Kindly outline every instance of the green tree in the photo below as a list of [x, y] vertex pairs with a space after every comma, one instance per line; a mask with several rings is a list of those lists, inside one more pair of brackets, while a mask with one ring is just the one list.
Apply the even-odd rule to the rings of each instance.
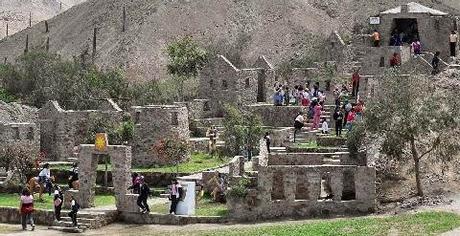
[[263, 133], [262, 122], [259, 116], [246, 111], [241, 110], [236, 107], [230, 105], [226, 105], [225, 118], [223, 124], [225, 128], [225, 132], [223, 136], [225, 143], [227, 151], [230, 155], [240, 155], [243, 150], [247, 151], [249, 159], [253, 153], [257, 150], [260, 139]]
[[367, 107], [365, 123], [367, 131], [372, 137], [383, 137], [382, 151], [387, 154], [389, 158], [395, 158], [404, 160], [408, 158], [413, 161], [416, 180], [416, 189], [419, 196], [424, 196], [421, 180], [421, 174], [420, 161], [430, 158], [426, 161], [433, 161], [437, 158], [443, 159], [449, 158], [460, 150], [455, 133], [459, 127], [459, 117], [458, 100], [454, 91], [438, 87], [428, 77], [420, 76], [402, 76], [393, 70], [385, 74], [380, 83], [378, 95], [369, 102]]
[[191, 37], [188, 36], [173, 42], [167, 46], [167, 52], [169, 57], [169, 61], [167, 67], [169, 74], [173, 76], [173, 79], [179, 83], [180, 94], [182, 94], [184, 90], [184, 85], [185, 81], [191, 78], [196, 77], [198, 73], [206, 63], [208, 58], [208, 55], [205, 49], [201, 48], [197, 43], [195, 43]]

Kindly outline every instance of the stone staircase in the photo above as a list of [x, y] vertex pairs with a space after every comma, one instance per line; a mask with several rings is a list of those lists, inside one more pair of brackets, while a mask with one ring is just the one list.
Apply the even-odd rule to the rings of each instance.
[[117, 210], [95, 211], [85, 209], [78, 212], [77, 217], [78, 227], [73, 227], [71, 218], [67, 215], [69, 211], [62, 211], [61, 215], [62, 215], [60, 222], [54, 222], [52, 226], [49, 227], [49, 229], [57, 230], [59, 231], [73, 233], [80, 233], [88, 229], [97, 229], [107, 225], [116, 221], [118, 214]]

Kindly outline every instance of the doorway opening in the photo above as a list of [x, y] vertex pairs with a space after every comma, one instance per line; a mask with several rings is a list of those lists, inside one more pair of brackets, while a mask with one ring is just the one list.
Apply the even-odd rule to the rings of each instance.
[[257, 80], [258, 84], [257, 91], [257, 102], [266, 102], [266, 93], [265, 89], [266, 81], [266, 74], [265, 70], [261, 70], [258, 72], [258, 76]]
[[411, 43], [417, 39], [421, 39], [419, 37], [418, 24], [417, 19], [413, 18], [400, 18], [398, 19], [394, 19], [393, 21], [390, 42], [390, 46], [395, 46], [395, 36], [399, 37], [400, 41], [403, 43]]

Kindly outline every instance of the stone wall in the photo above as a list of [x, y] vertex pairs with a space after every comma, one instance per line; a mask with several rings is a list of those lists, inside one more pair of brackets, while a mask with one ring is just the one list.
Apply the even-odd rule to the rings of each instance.
[[244, 157], [242, 156], [235, 156], [229, 164], [229, 176], [242, 176], [244, 173]]
[[[163, 139], [169, 138], [188, 141], [190, 137], [188, 112], [186, 107], [173, 105], [151, 105], [147, 106], [138, 106], [132, 107], [131, 115], [132, 115], [135, 125], [133, 143], [133, 166], [141, 166], [160, 165], [173, 164], [174, 160], [167, 161], [157, 157], [157, 156], [153, 150], [155, 143]], [[188, 156], [183, 157], [184, 161]]]
[[110, 123], [120, 122], [122, 119], [122, 110], [110, 100], [105, 100], [100, 102], [100, 106], [96, 108], [100, 108], [103, 110], [88, 110], [80, 111], [66, 110], [62, 109], [56, 101], [51, 101], [49, 102], [39, 110], [40, 135], [41, 143], [41, 149], [46, 155], [46, 160], [60, 161], [64, 161], [73, 156], [74, 147], [79, 145], [85, 142], [87, 129], [89, 128], [91, 121], [100, 120]]
[[126, 223], [135, 224], [140, 224], [144, 225], [148, 224], [171, 225], [175, 225], [200, 224], [221, 224], [228, 223], [229, 219], [225, 217], [211, 216], [181, 216], [162, 214], [141, 214], [137, 213], [121, 212], [120, 216], [120, 220]]
[[264, 126], [279, 127], [293, 127], [295, 119], [300, 112], [306, 112], [306, 107], [298, 106], [275, 106], [271, 104], [254, 104], [246, 106], [249, 111], [260, 116], [261, 119]]
[[337, 152], [335, 153], [272, 153], [268, 155], [268, 164], [271, 165], [322, 165], [326, 163], [326, 159], [334, 159], [340, 161], [339, 163], [345, 162], [349, 164], [353, 163], [348, 152]]
[[10, 123], [4, 124], [0, 123], [0, 143], [4, 144], [21, 145], [25, 145], [29, 146], [33, 149], [32, 152], [38, 154], [40, 150], [40, 131], [38, 126], [34, 123]]
[[393, 46], [384, 46], [380, 47], [367, 47], [360, 49], [365, 51], [365, 55], [363, 61], [362, 59], [363, 64], [363, 68], [361, 73], [366, 74], [374, 75], [381, 74], [390, 67], [389, 62], [391, 58], [395, 52], [399, 54], [401, 58], [401, 62], [402, 64], [406, 63], [411, 60], [411, 56], [410, 47], [408, 46], [395, 47]]
[[[230, 217], [241, 220], [274, 219], [280, 217], [307, 217], [337, 215], [347, 214], [345, 215], [368, 213], [374, 211], [376, 206], [375, 173], [375, 169], [363, 166], [269, 166], [267, 167], [259, 166], [258, 181], [258, 185], [256, 189], [250, 190], [246, 198], [230, 198], [228, 202]], [[334, 198], [327, 200], [321, 198], [323, 186], [325, 179], [329, 179], [330, 188]], [[351, 185], [355, 189], [348, 189]], [[352, 196], [350, 200], [348, 196]]]

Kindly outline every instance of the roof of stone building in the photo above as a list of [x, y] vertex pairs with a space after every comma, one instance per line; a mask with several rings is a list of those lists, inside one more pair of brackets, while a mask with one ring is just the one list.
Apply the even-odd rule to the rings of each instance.
[[[447, 15], [449, 14], [438, 10], [437, 10], [430, 8], [415, 2], [412, 2], [407, 4], [408, 13], [424, 14], [428, 14], [432, 15], [441, 16]], [[379, 14], [400, 14], [401, 12], [402, 6], [398, 6], [398, 7], [384, 11]]]

